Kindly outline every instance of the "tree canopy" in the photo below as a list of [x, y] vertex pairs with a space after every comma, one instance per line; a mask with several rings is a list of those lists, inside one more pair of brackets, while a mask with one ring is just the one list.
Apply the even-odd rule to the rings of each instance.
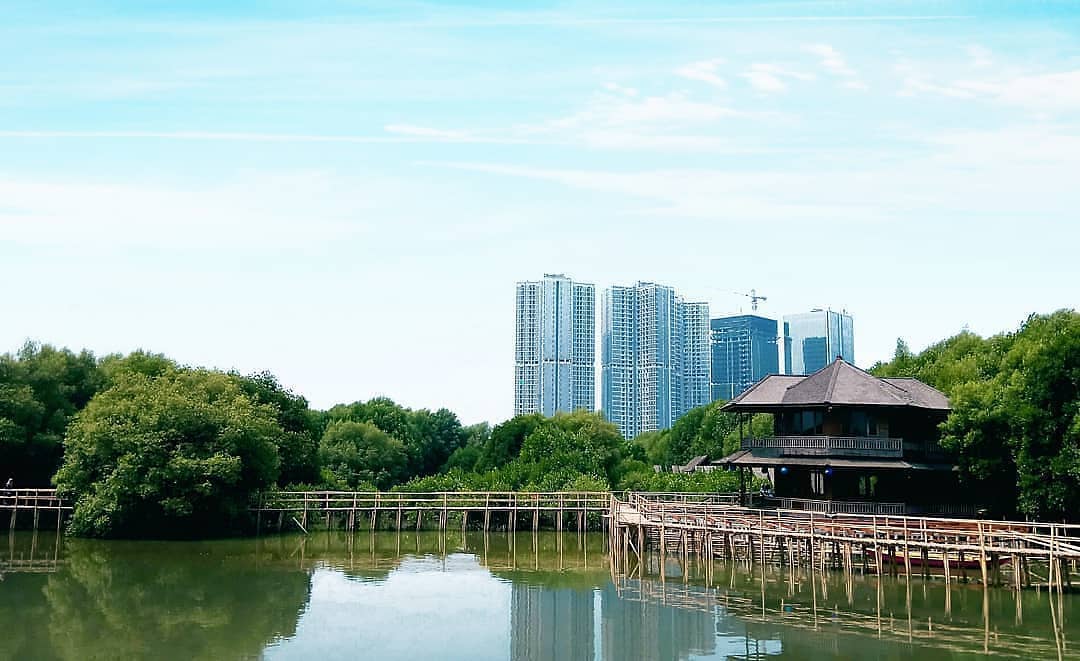
[[177, 369], [152, 377], [136, 372], [118, 374], [113, 385], [96, 395], [74, 419], [66, 436], [64, 462], [56, 476], [58, 491], [75, 502], [70, 528], [76, 534], [95, 536], [186, 536], [231, 530], [246, 518], [251, 493], [273, 485], [279, 473], [278, 447], [286, 440], [273, 406], [257, 403], [245, 394], [236, 381], [223, 373]]
[[875, 366], [872, 371], [879, 376], [913, 376], [941, 390], [951, 399], [952, 412], [942, 426], [942, 445], [957, 452], [963, 481], [1000, 515], [1019, 513], [1035, 518], [1075, 518], [1080, 510], [1080, 314], [1068, 309], [1046, 315], [1032, 315], [1018, 330], [984, 338], [965, 331], [913, 355], [901, 340], [893, 361]]

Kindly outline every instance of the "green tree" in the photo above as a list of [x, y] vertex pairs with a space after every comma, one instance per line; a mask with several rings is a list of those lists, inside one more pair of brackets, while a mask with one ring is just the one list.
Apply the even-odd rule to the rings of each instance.
[[476, 468], [479, 473], [504, 466], [518, 456], [525, 438], [545, 421], [545, 417], [537, 413], [525, 415], [518, 415], [498, 425], [492, 430]]
[[1046, 315], [1033, 315], [1017, 330], [984, 339], [966, 330], [911, 356], [899, 347], [893, 361], [875, 366], [872, 371], [879, 376], [911, 376], [942, 390], [950, 399], [952, 411], [942, 426], [942, 445], [956, 452], [965, 488], [1000, 515], [1022, 514], [1038, 518], [1075, 518], [1080, 510], [1080, 437], [1077, 420], [1080, 407], [1080, 315], [1069, 309]]
[[19, 486], [47, 486], [62, 460], [64, 432], [73, 415], [84, 406], [103, 385], [103, 379], [93, 355], [86, 351], [76, 354], [68, 350], [27, 342], [14, 356], [7, 354], [0, 356], [0, 467], [8, 473], [0, 478], [14, 477]]
[[411, 412], [410, 431], [406, 446], [410, 459], [411, 473], [415, 475], [428, 475], [438, 472], [453, 452], [465, 445], [467, 437], [456, 415], [443, 407], [433, 413], [425, 409]]
[[405, 477], [408, 461], [404, 443], [370, 423], [344, 420], [330, 423], [321, 439], [319, 453], [322, 466], [337, 480], [353, 488], [369, 482], [381, 490], [387, 488]]
[[310, 409], [306, 399], [286, 389], [272, 373], [265, 371], [247, 376], [242, 376], [233, 372], [229, 373], [247, 396], [257, 403], [271, 406], [275, 410], [278, 423], [284, 431], [278, 450], [280, 465], [278, 483], [282, 485], [315, 483], [319, 477], [318, 442], [319, 427], [317, 418]]
[[55, 479], [59, 493], [75, 502], [69, 528], [76, 535], [160, 537], [202, 535], [234, 531], [247, 520], [251, 494], [273, 484], [279, 472], [278, 448], [284, 435], [272, 407], [254, 403], [227, 374], [181, 368], [153, 377], [136, 372], [119, 373], [112, 387], [97, 394], [73, 420], [66, 435], [64, 462]]
[[668, 430], [655, 430], [639, 434], [631, 443], [641, 448], [644, 452], [648, 463], [659, 466], [666, 467], [672, 465], [669, 434]]

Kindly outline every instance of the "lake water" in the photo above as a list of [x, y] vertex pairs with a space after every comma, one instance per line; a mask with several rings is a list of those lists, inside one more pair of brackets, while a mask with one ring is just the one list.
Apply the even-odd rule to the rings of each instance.
[[1080, 596], [981, 588], [975, 584], [955, 584], [947, 591], [941, 580], [789, 573], [776, 568], [714, 563], [710, 583], [700, 563], [681, 564], [679, 556], [650, 557], [640, 577], [612, 577], [601, 535], [472, 533], [364, 533], [351, 537], [335, 532], [189, 543], [58, 540], [53, 534], [12, 534], [0, 562], [0, 659], [471, 659], [796, 659], [961, 659], [985, 657], [1080, 658]]

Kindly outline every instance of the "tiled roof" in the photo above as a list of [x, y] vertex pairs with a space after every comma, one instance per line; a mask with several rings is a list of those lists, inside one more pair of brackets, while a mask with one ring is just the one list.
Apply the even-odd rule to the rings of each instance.
[[833, 363], [808, 376], [772, 375], [766, 377], [724, 406], [725, 410], [749, 410], [764, 407], [790, 407], [840, 405], [863, 406], [908, 407], [942, 411], [949, 411], [949, 402], [943, 393], [913, 378], [878, 378], [839, 358]]

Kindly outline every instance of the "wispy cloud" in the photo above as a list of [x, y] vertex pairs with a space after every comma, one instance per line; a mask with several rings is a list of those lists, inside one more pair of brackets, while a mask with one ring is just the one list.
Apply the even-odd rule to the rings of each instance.
[[857, 74], [847, 63], [841, 54], [829, 44], [815, 44], [806, 47], [807, 52], [817, 55], [821, 59], [821, 64], [826, 70], [834, 75], [846, 77], [853, 77]]
[[510, 136], [482, 135], [465, 131], [439, 129], [408, 124], [388, 124], [382, 128], [388, 135], [297, 134], [293, 133], [186, 131], [137, 131], [117, 130], [95, 131], [41, 130], [0, 130], [0, 139], [114, 139], [223, 142], [312, 143], [342, 143], [377, 144], [451, 142], [460, 143], [521, 143], [528, 142], [527, 138]]
[[977, 68], [983, 68], [991, 66], [993, 62], [992, 54], [991, 50], [981, 45], [976, 44], [968, 47], [967, 52], [972, 65]]
[[219, 132], [209, 131], [136, 131], [116, 130], [94, 131], [42, 130], [0, 130], [0, 138], [40, 138], [113, 139], [144, 139], [242, 142], [321, 142], [366, 143], [416, 142], [421, 140], [421, 136], [343, 135], [300, 134], [286, 133]]
[[753, 87], [759, 91], [769, 93], [785, 91], [788, 87], [786, 80], [810, 81], [816, 77], [812, 74], [785, 68], [774, 64], [764, 63], [753, 63], [749, 70], [740, 75]]
[[384, 130], [388, 133], [400, 135], [451, 141], [466, 141], [470, 139], [469, 134], [463, 131], [447, 130], [408, 124], [389, 124], [384, 126]]
[[902, 62], [895, 67], [902, 76], [901, 95], [931, 94], [958, 99], [981, 99], [1021, 108], [1035, 113], [1050, 114], [1061, 112], [1070, 112], [1080, 109], [1080, 69], [1066, 71], [1022, 74], [1018, 75], [980, 79], [963, 79], [947, 81], [935, 81], [910, 63]]
[[725, 88], [727, 85], [727, 81], [718, 74], [718, 69], [726, 61], [720, 57], [714, 59], [704, 60], [690, 63], [678, 68], [675, 72], [678, 76], [688, 79], [703, 82], [719, 88]]
[[[385, 183], [372, 179], [362, 183], [342, 180], [321, 172], [297, 171], [285, 173], [249, 173], [219, 183], [181, 188], [142, 183], [17, 176], [0, 174], [0, 197], [8, 208], [0, 211], [0, 230], [6, 238], [23, 243], [90, 245], [105, 247], [144, 245], [183, 247], [226, 246], [241, 250], [255, 247], [296, 245], [302, 237], [324, 237], [367, 232], [369, 225], [352, 219], [370, 211], [377, 193], [394, 194]], [[300, 217], [305, 231], [300, 232]]]

